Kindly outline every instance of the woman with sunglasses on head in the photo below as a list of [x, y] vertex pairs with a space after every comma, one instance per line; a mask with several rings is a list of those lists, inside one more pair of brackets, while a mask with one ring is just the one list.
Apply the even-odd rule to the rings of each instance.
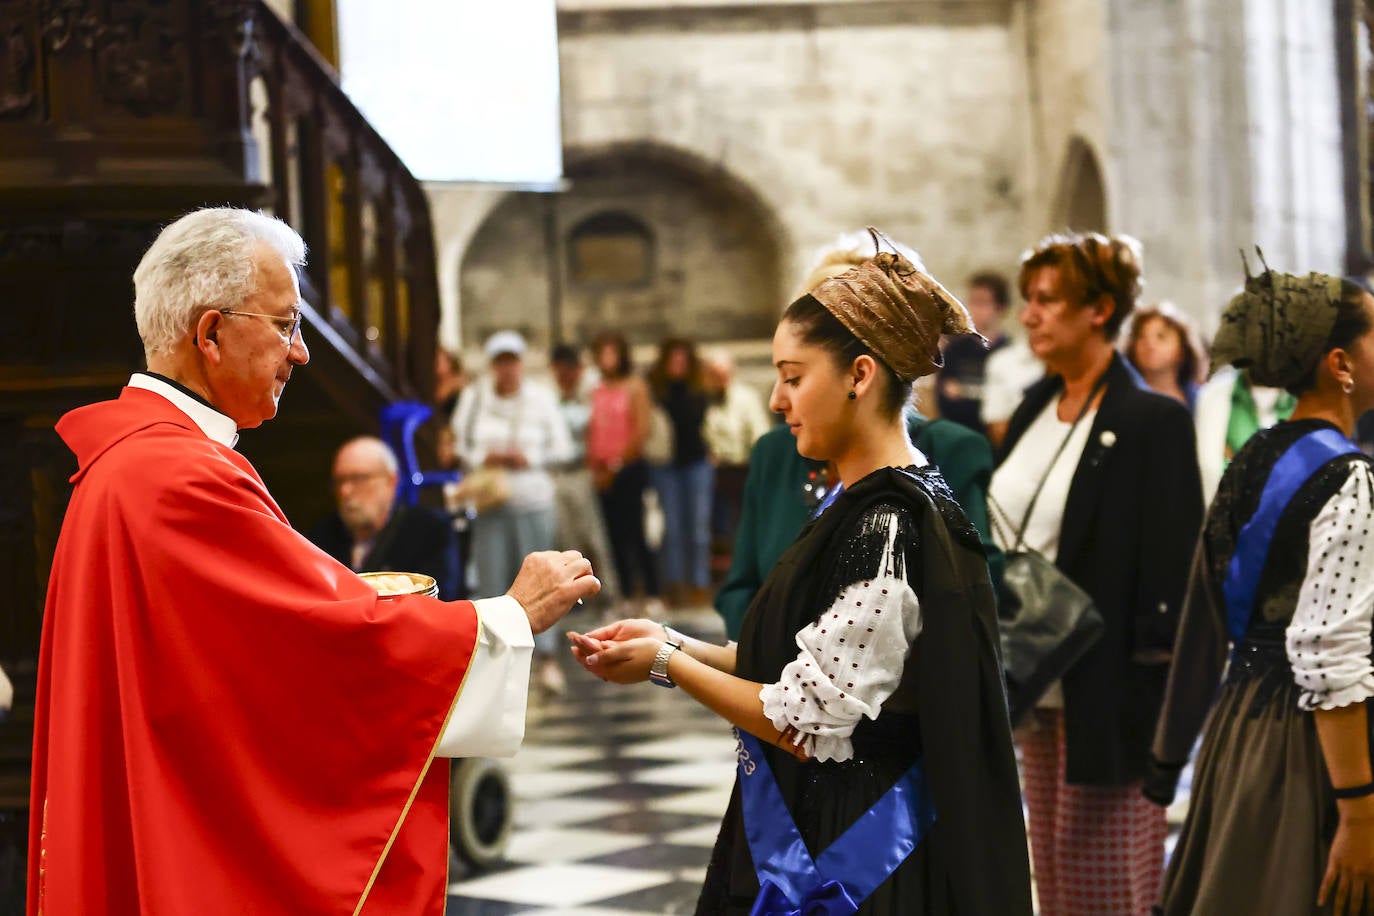
[[1207, 725], [1193, 780], [1189, 812], [1165, 880], [1161, 911], [1167, 915], [1361, 913], [1374, 911], [1374, 775], [1370, 769], [1371, 620], [1374, 616], [1374, 478], [1369, 459], [1350, 441], [1357, 418], [1374, 406], [1374, 298], [1355, 284], [1317, 273], [1299, 277], [1266, 270], [1228, 304], [1214, 345], [1213, 361], [1246, 370], [1256, 384], [1283, 388], [1297, 398], [1291, 418], [1250, 437], [1224, 473], [1198, 547], [1146, 793], [1162, 807], [1172, 802], [1178, 776], [1205, 721]]
[[1031, 913], [1026, 845], [998, 655], [993, 598], [980, 540], [940, 476], [909, 443], [901, 414], [914, 380], [938, 368], [940, 334], [974, 333], [961, 304], [905, 257], [885, 251], [805, 294], [788, 308], [774, 336], [773, 355], [778, 375], [769, 406], [784, 415], [803, 456], [834, 463], [841, 480], [775, 567], [750, 606], [737, 645], [711, 646], [645, 620], [622, 621], [573, 639], [575, 656], [593, 673], [614, 682], [678, 686], [736, 726], [740, 746], [739, 775], [696, 910], [700, 914], [856, 913], [883, 916]]
[[1167, 828], [1164, 814], [1139, 795], [1194, 544], [1203, 512], [1191, 416], [1183, 404], [1140, 387], [1113, 343], [1141, 291], [1139, 243], [1090, 233], [1048, 237], [1023, 258], [1018, 284], [1026, 303], [1021, 314], [1029, 345], [1050, 373], [1030, 388], [1009, 422], [1000, 465], [994, 473], [988, 502], [1006, 551], [1021, 544], [1043, 555], [1091, 598], [1104, 623], [1102, 636], [1039, 698], [1013, 696], [1013, 706], [1036, 705], [1018, 729], [1039, 905], [1043, 916], [1148, 913], [1158, 894]]

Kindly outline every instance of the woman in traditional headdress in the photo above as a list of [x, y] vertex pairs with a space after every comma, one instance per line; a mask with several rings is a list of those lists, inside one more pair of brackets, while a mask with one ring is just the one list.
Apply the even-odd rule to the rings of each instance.
[[1048, 369], [1047, 377], [1029, 388], [1009, 423], [1001, 462], [992, 479], [989, 503], [1003, 549], [1016, 551], [1018, 543], [1040, 553], [1091, 597], [1105, 624], [1100, 638], [1038, 697], [1018, 695], [1030, 686], [1014, 684], [1013, 708], [1036, 705], [1018, 730], [1039, 906], [1043, 916], [1142, 916], [1158, 896], [1167, 830], [1164, 814], [1139, 795], [1188, 577], [1188, 564], [1204, 513], [1191, 419], [1184, 405], [1139, 387], [1113, 344], [1143, 286], [1140, 246], [1130, 238], [1075, 233], [1045, 237], [1022, 261], [1018, 285], [1026, 302], [1020, 316], [1030, 347]]
[[1000, 668], [993, 597], [980, 541], [941, 477], [909, 443], [901, 415], [913, 380], [938, 368], [940, 334], [973, 333], [961, 304], [905, 258], [887, 250], [805, 294], [788, 308], [773, 340], [777, 376], [770, 407], [785, 416], [803, 456], [833, 462], [842, 481], [776, 565], [746, 614], [738, 645], [717, 646], [690, 639], [649, 620], [623, 621], [574, 639], [574, 653], [591, 672], [613, 681], [678, 686], [735, 725], [740, 742], [739, 774], [698, 905], [699, 914], [1030, 914], [1030, 893], [1025, 837]]
[[1245, 369], [1257, 384], [1283, 388], [1298, 398], [1291, 418], [1252, 436], [1225, 471], [1199, 543], [1145, 794], [1166, 806], [1205, 718], [1206, 731], [1192, 783], [1190, 809], [1165, 880], [1161, 909], [1166, 915], [1356, 913], [1374, 911], [1374, 775], [1371, 771], [1369, 702], [1374, 693], [1371, 635], [1374, 601], [1374, 479], [1370, 462], [1350, 440], [1357, 418], [1374, 406], [1374, 298], [1354, 284], [1316, 273], [1301, 277], [1266, 270], [1229, 303], [1214, 343], [1213, 363]]

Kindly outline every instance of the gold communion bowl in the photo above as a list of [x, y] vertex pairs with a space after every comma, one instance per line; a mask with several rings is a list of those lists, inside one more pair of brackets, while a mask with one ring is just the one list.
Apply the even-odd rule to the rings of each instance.
[[359, 573], [360, 577], [375, 589], [381, 597], [386, 598], [408, 595], [424, 595], [430, 597], [438, 597], [437, 581], [431, 576], [415, 573], [388, 571]]

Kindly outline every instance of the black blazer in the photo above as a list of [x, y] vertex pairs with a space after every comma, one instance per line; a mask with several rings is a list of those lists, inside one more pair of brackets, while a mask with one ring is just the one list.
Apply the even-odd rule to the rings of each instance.
[[[449, 520], [439, 513], [420, 506], [397, 505], [385, 526], [373, 540], [373, 546], [357, 571], [392, 571], [421, 573], [435, 578], [439, 587], [439, 596], [446, 601], [458, 598], [461, 584], [457, 542]], [[315, 544], [346, 566], [351, 566], [351, 555], [354, 544], [352, 535], [336, 513], [324, 518], [311, 529], [307, 536]]]
[[[1057, 566], [1092, 596], [1106, 623], [1102, 639], [1063, 677], [1067, 779], [1072, 784], [1119, 785], [1143, 778], [1155, 723], [1162, 701], [1167, 669], [1204, 508], [1192, 417], [1182, 404], [1139, 387], [1118, 354], [1108, 368], [1106, 388], [1068, 492], [1061, 527]], [[1050, 376], [1031, 387], [1010, 420], [1000, 460], [1004, 463], [1031, 422], [1063, 391], [1062, 377]]]

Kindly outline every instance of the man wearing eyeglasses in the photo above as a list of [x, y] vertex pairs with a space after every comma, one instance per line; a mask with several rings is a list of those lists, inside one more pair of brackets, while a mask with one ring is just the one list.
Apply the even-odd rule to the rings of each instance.
[[350, 440], [337, 451], [332, 468], [332, 480], [337, 511], [320, 520], [306, 535], [311, 541], [340, 562], [358, 572], [401, 571], [431, 575], [438, 584], [440, 597], [450, 601], [459, 596], [458, 545], [448, 517], [419, 505], [412, 506], [396, 499], [399, 465], [390, 447], [380, 438], [365, 436]]
[[39, 661], [28, 874], [28, 912], [106, 916], [131, 913], [442, 914], [447, 868], [447, 766], [434, 757], [510, 755], [521, 740], [532, 638], [600, 587], [587, 561], [574, 551], [531, 554], [506, 596], [473, 603], [408, 596], [386, 598], [292, 529], [250, 463], [233, 449], [239, 433], [272, 418], [291, 372], [308, 362], [295, 270], [304, 263], [304, 243], [285, 223], [248, 210], [214, 209], [194, 212], [165, 228], [134, 273], [135, 313], [149, 371], [135, 374], [118, 399], [73, 410], [56, 425], [79, 467], [50, 576]]

